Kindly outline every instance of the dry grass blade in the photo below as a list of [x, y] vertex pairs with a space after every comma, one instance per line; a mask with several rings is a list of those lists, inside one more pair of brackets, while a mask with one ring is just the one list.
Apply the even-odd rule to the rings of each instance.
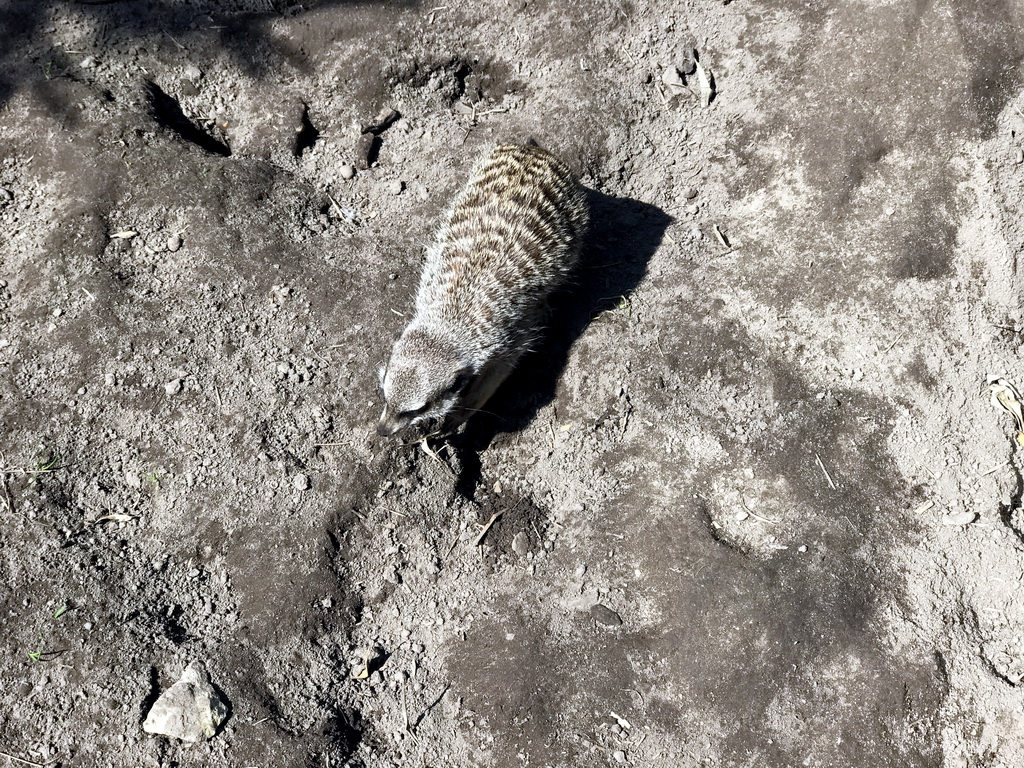
[[825, 467], [819, 455], [815, 452], [815, 458], [818, 465], [825, 477], [828, 483], [833, 490], [837, 489], [837, 485], [833, 480], [831, 476]]

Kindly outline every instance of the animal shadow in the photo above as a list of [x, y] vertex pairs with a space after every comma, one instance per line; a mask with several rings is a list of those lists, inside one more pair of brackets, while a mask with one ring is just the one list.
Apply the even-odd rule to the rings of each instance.
[[472, 499], [481, 478], [480, 453], [488, 447], [498, 434], [519, 432], [531, 422], [541, 408], [551, 402], [572, 346], [589, 325], [602, 313], [616, 307], [629, 296], [645, 276], [648, 263], [660, 244], [671, 217], [652, 205], [626, 198], [616, 198], [589, 189], [590, 224], [582, 249], [580, 262], [568, 286], [553, 297], [547, 326], [539, 346], [527, 354], [486, 405], [486, 410], [470, 420], [462, 433], [451, 441], [458, 458], [459, 472], [456, 489], [465, 498]]

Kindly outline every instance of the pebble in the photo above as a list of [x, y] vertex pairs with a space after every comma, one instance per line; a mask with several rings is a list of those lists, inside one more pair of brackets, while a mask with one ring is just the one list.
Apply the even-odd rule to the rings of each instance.
[[529, 541], [528, 536], [525, 531], [520, 531], [514, 536], [512, 543], [512, 548], [515, 553], [521, 557], [525, 556], [529, 551]]
[[617, 613], [601, 603], [595, 603], [590, 608], [590, 614], [595, 621], [606, 626], [618, 626], [622, 624], [622, 619]]
[[181, 379], [175, 379], [166, 383], [164, 387], [166, 394], [171, 396], [176, 395], [182, 391], [183, 384]]
[[341, 166], [339, 172], [341, 177], [346, 180], [351, 180], [356, 175], [356, 170], [354, 166], [347, 164]]
[[5, 188], [0, 188], [0, 202], [6, 203], [9, 202], [13, 199], [13, 193], [9, 190]]
[[683, 194], [684, 198], [688, 200], [694, 199], [698, 195], [698, 191], [695, 187], [689, 186], [683, 189]]
[[696, 215], [700, 210], [698, 204], [692, 204], [687, 206], [686, 210], [689, 215]]
[[95, 67], [97, 62], [96, 58], [93, 56], [88, 56], [82, 60], [79, 65], [83, 69], [90, 69]]
[[687, 76], [694, 73], [696, 69], [696, 54], [694, 48], [691, 44], [685, 44], [677, 54], [674, 65], [680, 74]]
[[167, 249], [171, 252], [175, 252], [181, 247], [182, 243], [182, 238], [178, 235], [174, 235], [169, 237], [166, 244]]
[[965, 526], [974, 522], [977, 518], [977, 512], [969, 511], [947, 516], [942, 519], [942, 524], [949, 526]]
[[192, 664], [185, 671], [180, 679], [160, 695], [147, 715], [143, 725], [144, 732], [190, 742], [212, 738], [228, 715], [228, 705], [213, 688], [205, 671], [199, 664]]
[[308, 490], [311, 486], [311, 481], [308, 475], [302, 474], [297, 474], [293, 480], [293, 487], [297, 490], [303, 491]]
[[616, 750], [612, 752], [612, 757], [615, 762], [620, 763], [624, 763], [626, 758], [625, 753], [621, 750]]
[[1016, 164], [1020, 164], [1024, 163], [1024, 149], [1018, 148], [1015, 153], [1015, 160]]
[[389, 193], [393, 195], [400, 195], [405, 187], [404, 183], [400, 180], [395, 180], [389, 183], [388, 188]]

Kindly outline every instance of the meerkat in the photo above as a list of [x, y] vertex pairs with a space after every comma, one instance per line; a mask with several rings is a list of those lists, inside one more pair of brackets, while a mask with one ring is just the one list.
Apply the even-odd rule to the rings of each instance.
[[539, 338], [550, 294], [564, 286], [578, 260], [589, 216], [586, 194], [569, 169], [553, 155], [535, 145], [505, 145], [496, 147], [475, 166], [465, 187], [456, 195], [426, 253], [412, 319], [394, 344], [390, 360], [379, 372], [385, 406], [376, 431], [384, 437], [404, 433], [420, 439], [450, 435], [483, 406]]

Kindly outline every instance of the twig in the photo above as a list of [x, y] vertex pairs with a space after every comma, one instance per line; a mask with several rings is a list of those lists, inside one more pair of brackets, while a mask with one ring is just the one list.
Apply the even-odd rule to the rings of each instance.
[[461, 539], [461, 536], [457, 534], [454, 538], [451, 545], [447, 551], [443, 559], [446, 561], [450, 556], [457, 545]]
[[765, 517], [761, 516], [754, 512], [746, 505], [745, 501], [741, 500], [741, 504], [746, 512], [751, 516], [763, 522], [771, 524], [779, 524], [779, 521], [772, 520]]
[[501, 510], [495, 512], [484, 526], [474, 542], [474, 547], [479, 547], [493, 525], [503, 514], [505, 510]]
[[7, 478], [6, 474], [0, 474], [0, 488], [3, 492], [5, 506], [9, 514], [13, 514], [14, 511], [13, 502], [9, 491]]
[[983, 477], [992, 474], [1006, 466], [1008, 466], [1011, 462], [1007, 461], [986, 471], [979, 473], [978, 477]]
[[828, 472], [818, 454], [815, 453], [816, 462], [823, 473], [830, 486], [833, 490], [837, 489], [837, 486]]
[[451, 682], [448, 682], [444, 688], [434, 701], [430, 703], [416, 719], [411, 726], [411, 730], [414, 731], [426, 716], [428, 714], [438, 705], [451, 687]]
[[433, 449], [429, 447], [428, 438], [425, 438], [418, 442], [422, 450], [429, 456], [434, 459], [444, 467], [452, 477], [457, 476], [454, 471]]
[[[494, 108], [480, 112], [474, 112], [474, 120], [479, 117], [487, 116], [492, 114], [505, 113], [509, 112], [509, 108], [505, 107], [501, 107], [497, 108]], [[475, 111], [475, 105], [474, 108]]]
[[904, 337], [905, 333], [901, 333], [883, 352], [887, 353]]
[[0, 751], [0, 755], [21, 764], [32, 766], [39, 768], [44, 768], [59, 761], [52, 761], [49, 763], [39, 763], [17, 757], [6, 752]]

